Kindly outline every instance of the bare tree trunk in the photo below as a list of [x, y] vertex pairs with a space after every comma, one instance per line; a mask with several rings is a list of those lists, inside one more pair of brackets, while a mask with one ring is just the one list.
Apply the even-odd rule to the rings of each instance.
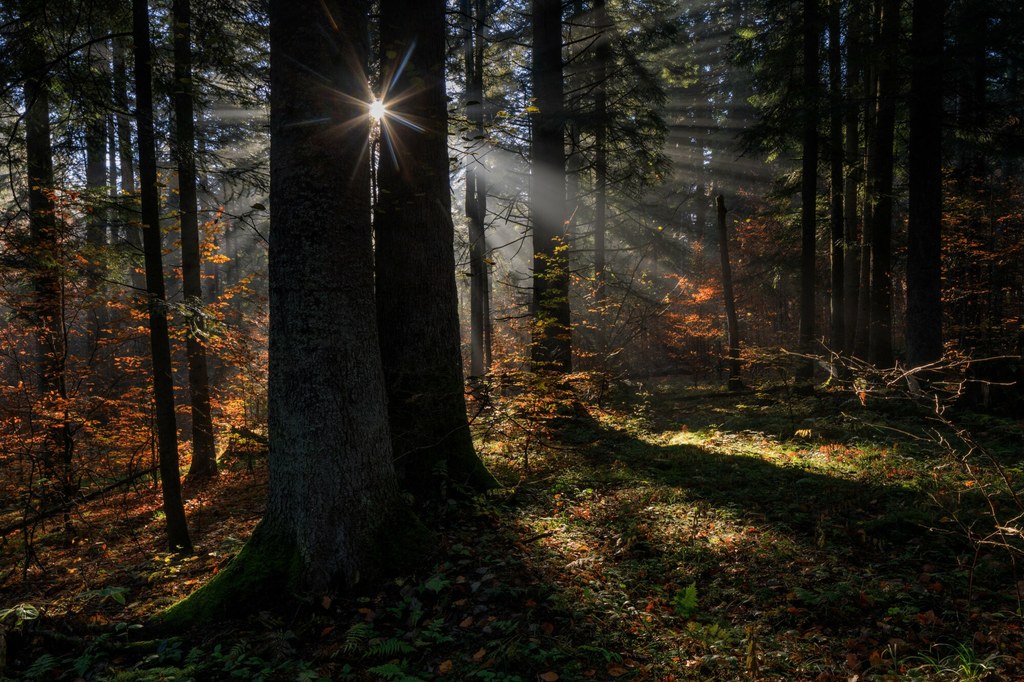
[[[378, 173], [380, 197], [375, 208], [376, 286], [380, 350], [388, 396], [392, 448], [400, 483], [419, 500], [437, 500], [455, 492], [459, 486], [477, 492], [497, 485], [476, 455], [467, 421], [459, 336], [447, 148], [447, 114], [444, 73], [445, 53], [444, 0], [381, 0], [381, 31], [382, 51], [405, 59], [404, 69], [393, 78], [387, 96], [395, 108], [391, 115], [418, 122], [420, 130], [382, 120], [382, 136], [395, 155], [382, 153]], [[391, 63], [384, 63], [385, 73], [394, 68]]]
[[867, 185], [877, 146], [877, 139], [874, 132], [877, 125], [878, 101], [878, 78], [879, 70], [875, 53], [878, 43], [879, 12], [872, 2], [866, 2], [863, 33], [864, 41], [863, 81], [864, 85], [864, 139], [865, 143], [864, 166], [864, 179], [865, 189], [863, 196], [859, 283], [858, 320], [855, 336], [854, 353], [858, 358], [865, 360], [869, 358], [871, 307], [871, 252], [874, 200]]
[[594, 19], [598, 35], [595, 49], [596, 63], [596, 80], [594, 120], [596, 124], [595, 131], [595, 169], [594, 266], [596, 285], [595, 298], [599, 303], [605, 299], [606, 276], [607, 187], [608, 163], [608, 106], [607, 83], [611, 52], [612, 30], [606, 8], [605, 0], [594, 0]]
[[859, 113], [864, 108], [860, 104], [860, 99], [864, 94], [861, 80], [862, 50], [861, 35], [862, 27], [860, 2], [851, 0], [848, 11], [846, 58], [845, 162], [848, 168], [845, 179], [844, 192], [844, 339], [842, 350], [849, 355], [854, 353], [856, 332], [859, 324], [858, 315], [859, 300], [862, 293], [860, 287], [860, 234], [858, 218], [858, 190], [863, 167], [861, 155]]
[[[816, 240], [817, 222], [816, 209], [817, 187], [818, 150], [819, 28], [818, 0], [803, 0], [803, 94], [804, 100], [802, 130], [801, 234], [799, 343], [801, 352], [808, 354], [814, 353], [815, 327], [816, 277]], [[809, 380], [813, 377], [814, 363], [809, 359], [802, 361], [799, 373], [802, 379]]]
[[830, 289], [830, 347], [833, 352], [842, 352], [845, 341], [845, 247], [844, 196], [842, 61], [840, 18], [840, 0], [830, 0], [828, 22], [830, 101], [830, 131], [829, 142], [830, 176]]
[[868, 359], [878, 367], [889, 366], [893, 363], [891, 300], [892, 296], [892, 244], [894, 153], [897, 85], [896, 67], [899, 35], [899, 0], [883, 0], [880, 30], [880, 42], [875, 52], [880, 56], [878, 82], [878, 115], [873, 131], [872, 155], [869, 161], [868, 192], [873, 202], [871, 233], [871, 270], [869, 344]]
[[203, 340], [206, 328], [203, 305], [202, 273], [198, 219], [197, 176], [195, 153], [194, 93], [192, 75], [191, 20], [190, 0], [172, 0], [174, 66], [175, 149], [178, 173], [179, 205], [184, 303], [189, 327], [186, 333], [186, 343], [192, 424], [192, 458], [187, 478], [189, 482], [199, 482], [216, 477], [218, 473], [210, 397], [209, 374], [206, 350]]
[[170, 552], [191, 553], [192, 547], [182, 501], [176, 422], [173, 394], [174, 389], [162, 257], [153, 112], [152, 67], [148, 0], [132, 0], [133, 19], [136, 101], [143, 231], [143, 244], [148, 301], [159, 462], [168, 545]]
[[[486, 257], [487, 246], [484, 222], [486, 207], [486, 189], [484, 185], [482, 162], [478, 159], [470, 158], [466, 171], [465, 212], [469, 222], [470, 258], [470, 377], [482, 377], [488, 370], [486, 343], [486, 304], [488, 284]], [[476, 17], [472, 0], [462, 0], [464, 53], [467, 89], [467, 116], [470, 124], [469, 143], [473, 149], [483, 135], [483, 106], [482, 63], [478, 66], [478, 53], [482, 53], [484, 17], [480, 13], [484, 9], [476, 2]]]
[[910, 367], [920, 366], [939, 359], [943, 353], [941, 283], [942, 157], [943, 59], [943, 25], [946, 0], [915, 1], [913, 7], [913, 28], [911, 52], [913, 56], [910, 110], [909, 156], [909, 211], [907, 265], [907, 307], [906, 326], [907, 362]]
[[728, 231], [726, 217], [727, 211], [723, 196], [719, 194], [716, 200], [718, 232], [722, 274], [723, 293], [727, 319], [728, 341], [728, 355], [729, 373], [728, 386], [730, 390], [740, 390], [743, 386], [741, 376], [739, 325], [736, 310], [731, 267], [728, 246]]
[[531, 358], [534, 369], [561, 372], [571, 372], [572, 359], [567, 248], [565, 241], [565, 166], [563, 104], [563, 75], [561, 21], [561, 2], [557, 0], [532, 0], [533, 47], [532, 82], [537, 111], [532, 114], [530, 202], [530, 216], [533, 233], [533, 334]]
[[[130, 201], [137, 190], [135, 173], [134, 150], [132, 143], [132, 128], [130, 115], [123, 112], [132, 109], [129, 99], [127, 71], [125, 60], [125, 48], [121, 39], [114, 39], [114, 95], [119, 107], [124, 110], [115, 114], [115, 121], [121, 182], [122, 201]], [[130, 218], [133, 210], [129, 207], [122, 211], [122, 232], [129, 254], [130, 274], [132, 285], [140, 294], [146, 290], [145, 277], [138, 266], [143, 254], [142, 232], [136, 220]]]
[[[27, 260], [32, 289], [28, 318], [35, 329], [37, 385], [43, 399], [58, 404], [67, 399], [67, 341], [64, 311], [64, 278], [62, 274], [62, 237], [56, 216], [53, 195], [55, 184], [50, 125], [50, 86], [45, 53], [30, 33], [32, 9], [24, 1], [21, 6], [23, 26], [21, 34], [25, 72], [24, 94], [25, 110], [25, 156], [29, 190], [28, 202], [30, 239]], [[74, 471], [74, 442], [65, 411], [58, 409], [58, 415], [44, 421], [49, 439], [42, 458], [46, 474], [58, 482], [56, 492], [65, 499], [74, 494], [78, 488]], [[73, 532], [70, 515], [64, 514], [65, 531], [68, 541]]]

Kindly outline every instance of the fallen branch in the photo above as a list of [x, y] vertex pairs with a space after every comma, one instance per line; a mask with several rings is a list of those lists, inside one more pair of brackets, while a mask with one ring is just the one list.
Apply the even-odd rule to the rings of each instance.
[[139, 479], [148, 475], [155, 475], [158, 471], [158, 466], [136, 472], [124, 479], [109, 484], [103, 487], [85, 494], [79, 494], [59, 505], [38, 513], [31, 517], [9, 525], [0, 529], [0, 537], [4, 537], [10, 534], [32, 526], [39, 522], [68, 511], [79, 505], [99, 498], [116, 489], [132, 483]]

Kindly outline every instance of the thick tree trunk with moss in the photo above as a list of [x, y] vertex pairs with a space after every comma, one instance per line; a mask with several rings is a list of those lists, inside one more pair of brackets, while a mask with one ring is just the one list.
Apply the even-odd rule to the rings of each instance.
[[447, 115], [444, 74], [445, 58], [444, 0], [383, 0], [381, 6], [381, 38], [385, 59], [383, 67], [390, 87], [384, 101], [393, 108], [381, 122], [383, 151], [378, 172], [379, 200], [375, 208], [376, 298], [381, 354], [387, 389], [392, 442], [396, 468], [402, 485], [419, 500], [443, 497], [452, 485], [477, 491], [497, 485], [475, 453], [467, 421], [459, 333], [447, 147]]
[[346, 590], [379, 572], [400, 550], [415, 558], [423, 549], [405, 540], [424, 533], [411, 517], [404, 515], [393, 465], [375, 315], [370, 213], [366, 71], [369, 2], [300, 3], [274, 0], [270, 3], [271, 75], [271, 234], [270, 238], [269, 483], [265, 516], [242, 552], [213, 581], [159, 619], [164, 626], [173, 627], [282, 603], [290, 597], [314, 597]]

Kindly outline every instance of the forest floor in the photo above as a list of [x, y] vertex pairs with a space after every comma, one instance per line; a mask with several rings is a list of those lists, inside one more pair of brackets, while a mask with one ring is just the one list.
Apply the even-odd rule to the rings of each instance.
[[164, 552], [157, 491], [147, 484], [106, 497], [75, 512], [75, 541], [66, 544], [61, 523], [35, 536], [35, 559], [24, 569], [24, 542], [8, 536], [0, 569], [0, 625], [6, 632], [6, 655], [0, 646], [0, 678], [50, 680], [542, 680], [1024, 680], [1023, 577], [1016, 569], [1021, 547], [1003, 520], [1021, 511], [999, 485], [1020, 489], [1024, 425], [1019, 420], [963, 411], [955, 419], [970, 430], [973, 453], [955, 452], [956, 433], [908, 404], [822, 390], [802, 396], [785, 387], [729, 393], [663, 381], [635, 387], [601, 407], [576, 400], [554, 405], [506, 405], [477, 421], [480, 450], [507, 487], [472, 503], [453, 504], [436, 522], [438, 551], [418, 573], [394, 579], [376, 592], [155, 639], [144, 625], [147, 618], [206, 582], [238, 549], [261, 514], [266, 462], [229, 461], [220, 479], [188, 504], [198, 554], [181, 560]]

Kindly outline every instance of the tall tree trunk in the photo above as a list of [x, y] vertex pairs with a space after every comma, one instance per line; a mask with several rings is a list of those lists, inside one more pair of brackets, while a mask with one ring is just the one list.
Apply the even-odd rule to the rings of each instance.
[[858, 310], [860, 295], [860, 239], [858, 201], [859, 186], [863, 168], [860, 141], [860, 111], [864, 108], [860, 103], [863, 96], [863, 90], [861, 78], [862, 48], [861, 33], [862, 29], [861, 8], [859, 1], [852, 0], [848, 7], [846, 58], [845, 129], [845, 147], [844, 160], [847, 167], [844, 188], [844, 332], [843, 351], [848, 354], [854, 354], [856, 331], [859, 323]]
[[863, 176], [865, 188], [863, 195], [860, 248], [859, 292], [857, 322], [854, 338], [854, 356], [866, 361], [869, 357], [869, 336], [871, 313], [871, 239], [874, 203], [868, 183], [877, 141], [874, 132], [877, 125], [878, 101], [878, 68], [876, 51], [879, 40], [877, 31], [880, 4], [864, 0], [864, 13], [858, 17], [864, 22], [861, 34], [864, 39], [862, 44], [863, 114], [864, 141]]
[[[799, 341], [801, 353], [811, 354], [815, 351], [816, 237], [817, 226], [816, 215], [818, 154], [819, 30], [818, 0], [803, 0], [803, 88], [802, 137], [801, 232]], [[799, 375], [808, 381], [813, 377], [814, 365], [812, 360], [806, 359], [801, 364]]]
[[[120, 169], [122, 202], [130, 202], [137, 192], [131, 117], [124, 112], [131, 109], [128, 87], [127, 67], [125, 57], [126, 50], [123, 40], [115, 38], [113, 47], [114, 85], [114, 96], [119, 108], [115, 116], [118, 153], [118, 164]], [[136, 221], [130, 218], [133, 212], [132, 206], [125, 206], [121, 212], [123, 237], [129, 256], [129, 263], [132, 286], [141, 294], [146, 290], [145, 277], [138, 265], [143, 253], [142, 231]]]
[[893, 362], [891, 301], [892, 297], [892, 239], [895, 123], [896, 116], [897, 80], [896, 66], [899, 47], [899, 0], [883, 0], [879, 34], [880, 42], [875, 52], [879, 57], [877, 118], [872, 132], [873, 141], [868, 173], [868, 192], [872, 200], [870, 314], [868, 359], [877, 366], [890, 366]]
[[572, 363], [567, 246], [565, 242], [565, 167], [563, 101], [563, 75], [561, 23], [561, 2], [557, 0], [532, 0], [533, 43], [532, 79], [536, 110], [532, 115], [530, 202], [530, 216], [533, 233], [533, 334], [531, 358], [534, 369], [569, 373]]
[[[488, 178], [486, 165], [480, 159], [475, 177], [477, 220], [481, 237], [482, 257], [481, 287], [483, 308], [481, 313], [483, 333], [483, 365], [485, 372], [489, 372], [492, 366], [492, 353], [493, 345], [491, 307], [491, 282], [486, 235], [486, 223], [488, 199]], [[475, 5], [474, 76], [474, 91], [479, 94], [480, 105], [474, 112], [474, 126], [480, 136], [484, 135], [483, 76], [487, 34], [488, 0], [475, 0]]]
[[423, 541], [414, 536], [425, 531], [402, 505], [392, 457], [375, 311], [371, 222], [367, 66], [370, 0], [325, 0], [321, 3], [295, 3], [288, 0], [270, 0], [271, 99], [271, 162], [269, 262], [270, 317], [268, 498], [264, 517], [239, 555], [207, 585], [160, 619], [168, 629], [272, 605], [286, 590], [319, 598], [376, 577], [391, 562], [405, 565], [422, 550]]
[[594, 248], [594, 268], [596, 285], [595, 298], [599, 303], [605, 299], [606, 276], [607, 185], [608, 165], [608, 106], [607, 83], [611, 54], [612, 27], [607, 13], [605, 0], [594, 0], [594, 19], [598, 34], [595, 50], [596, 64], [595, 79], [596, 83], [594, 111], [595, 131], [595, 154], [594, 161], [595, 183]]
[[108, 214], [104, 189], [108, 178], [106, 154], [107, 150], [106, 114], [92, 111], [86, 124], [85, 138], [86, 142], [86, 178], [87, 196], [92, 208], [88, 219], [86, 237], [88, 252], [86, 256], [90, 264], [87, 269], [87, 290], [96, 299], [89, 309], [92, 342], [96, 343], [106, 325], [106, 308], [97, 295], [102, 286], [103, 274], [103, 251], [107, 242]]
[[941, 286], [942, 157], [943, 59], [943, 28], [946, 0], [914, 0], [911, 54], [913, 59], [910, 107], [909, 158], [909, 205], [907, 271], [907, 302], [906, 325], [907, 363], [912, 368], [940, 359], [943, 351]]
[[[402, 70], [388, 79], [391, 86], [385, 97], [396, 109], [382, 121], [382, 136], [395, 154], [382, 154], [378, 174], [380, 196], [375, 212], [376, 280], [377, 308], [381, 354], [388, 396], [392, 448], [400, 483], [419, 500], [439, 499], [454, 492], [452, 485], [478, 491], [497, 485], [476, 456], [467, 420], [459, 337], [447, 149], [447, 114], [445, 88], [445, 0], [381, 0], [381, 53], [399, 55], [382, 66], [389, 75], [405, 59]], [[418, 130], [402, 125], [398, 119], [417, 121]]]
[[173, 0], [172, 11], [174, 70], [175, 149], [178, 174], [179, 206], [184, 301], [189, 328], [186, 334], [186, 343], [192, 424], [192, 458], [187, 478], [191, 482], [200, 482], [214, 477], [218, 474], [210, 397], [209, 374], [206, 350], [203, 340], [205, 333], [205, 319], [203, 306], [202, 273], [198, 219], [197, 176], [195, 153], [194, 88], [192, 77], [191, 17], [190, 0]]
[[[474, 158], [470, 160], [466, 170], [465, 212], [469, 223], [470, 257], [470, 377], [482, 377], [488, 370], [486, 343], [488, 280], [488, 270], [486, 260], [487, 247], [484, 221], [486, 209], [486, 190], [482, 160]], [[484, 10], [484, 1], [462, 0], [464, 52], [467, 94], [466, 114], [470, 124], [469, 144], [475, 146], [483, 136], [483, 100], [482, 65]]]
[[841, 3], [837, 0], [830, 0], [828, 20], [828, 55], [830, 90], [830, 124], [829, 147], [830, 173], [830, 331], [830, 348], [835, 353], [842, 352], [845, 341], [845, 258], [844, 181], [842, 62], [840, 19]]
[[[37, 383], [40, 395], [57, 405], [68, 398], [66, 367], [67, 343], [64, 313], [64, 279], [62, 275], [62, 239], [55, 213], [53, 194], [55, 183], [51, 141], [49, 76], [45, 55], [33, 35], [36, 30], [34, 23], [41, 20], [26, 1], [21, 6], [21, 33], [25, 74], [24, 90], [25, 114], [25, 155], [28, 184], [29, 238], [28, 262], [32, 288], [32, 296], [28, 318], [34, 327]], [[46, 474], [59, 481], [57, 493], [66, 498], [74, 494], [77, 485], [73, 470], [74, 442], [66, 413], [58, 407], [58, 417], [45, 421], [49, 439], [43, 457]], [[65, 529], [69, 538], [73, 532], [70, 516], [65, 514]]]
[[176, 423], [173, 393], [174, 389], [162, 257], [153, 110], [152, 65], [148, 0], [133, 0], [133, 21], [136, 103], [141, 194], [141, 210], [146, 282], [148, 297], [150, 336], [159, 461], [168, 545], [171, 552], [191, 553], [192, 547], [182, 500]]
[[728, 342], [728, 355], [729, 373], [728, 386], [730, 390], [738, 390], [742, 388], [740, 353], [740, 344], [738, 318], [736, 310], [731, 267], [728, 246], [728, 231], [726, 218], [727, 212], [723, 196], [719, 194], [716, 200], [717, 214], [717, 220], [722, 276], [723, 294], [727, 320]]

